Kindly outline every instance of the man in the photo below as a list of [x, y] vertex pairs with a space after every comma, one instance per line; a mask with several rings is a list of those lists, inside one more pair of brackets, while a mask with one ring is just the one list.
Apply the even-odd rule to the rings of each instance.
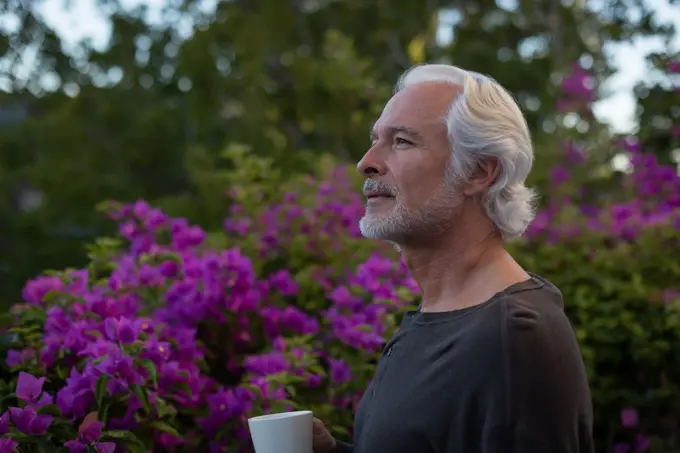
[[320, 420], [315, 420], [314, 453], [593, 453], [590, 393], [578, 344], [563, 310], [561, 292], [548, 281], [525, 271], [504, 249], [503, 242], [521, 235], [533, 218], [533, 192], [524, 184], [534, 159], [528, 127], [512, 96], [491, 78], [445, 65], [426, 65], [413, 68], [401, 77], [394, 97], [388, 102], [373, 129], [371, 146], [357, 167], [366, 178], [364, 189], [367, 200], [366, 213], [360, 224], [363, 236], [395, 243], [422, 291], [421, 309], [406, 315], [398, 334], [387, 343], [373, 378], [356, 411], [353, 445], [335, 441]]

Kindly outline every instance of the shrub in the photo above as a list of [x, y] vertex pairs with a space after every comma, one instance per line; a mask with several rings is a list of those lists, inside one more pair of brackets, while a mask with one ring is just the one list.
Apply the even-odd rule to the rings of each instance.
[[[383, 257], [372, 243], [358, 240], [357, 221], [363, 210], [358, 193], [339, 182], [346, 170], [341, 168], [328, 176], [335, 183], [296, 182], [305, 189], [284, 194], [282, 203], [265, 208], [255, 217], [243, 217], [244, 210], [235, 205], [224, 229], [230, 234], [209, 235], [183, 219], [171, 218], [142, 201], [126, 206], [108, 206], [107, 213], [119, 223], [119, 237], [101, 239], [91, 248], [88, 268], [48, 274], [27, 283], [23, 293], [24, 303], [13, 307], [4, 343], [6, 364], [0, 424], [4, 442], [26, 444], [24, 451], [84, 451], [88, 448], [106, 452], [116, 442], [131, 451], [161, 450], [166, 451], [213, 451], [249, 445], [244, 420], [249, 415], [299, 406], [312, 407], [320, 417], [334, 418], [337, 432], [350, 425], [351, 413], [337, 408], [351, 408], [370, 377], [384, 338], [393, 332], [396, 312], [414, 301], [416, 286], [400, 262]], [[338, 241], [338, 235], [348, 235], [347, 242]], [[28, 385], [32, 389], [29, 397], [22, 389]], [[354, 269], [346, 264], [364, 262]]]
[[[336, 167], [319, 180], [304, 178], [244, 196], [232, 190], [233, 203], [223, 231], [209, 234], [182, 218], [172, 218], [141, 200], [131, 205], [108, 204], [105, 212], [120, 225], [118, 237], [101, 239], [91, 247], [88, 268], [51, 273], [26, 283], [22, 304], [16, 304], [6, 318], [7, 328], [2, 345], [5, 360], [0, 415], [0, 451], [10, 451], [17, 442], [24, 451], [110, 452], [116, 444], [127, 451], [250, 451], [245, 421], [248, 416], [294, 408], [310, 408], [341, 437], [350, 435], [353, 409], [372, 376], [383, 341], [394, 333], [403, 311], [418, 304], [418, 288], [392, 250], [360, 238], [357, 223], [363, 212], [362, 200], [347, 167]], [[635, 170], [623, 182], [622, 201], [578, 208], [577, 197], [566, 203], [559, 186], [525, 238], [511, 245], [515, 254], [530, 270], [547, 276], [561, 288], [587, 364], [595, 403], [598, 451], [651, 450], [661, 452], [678, 447], [678, 417], [680, 410], [680, 316], [677, 287], [668, 287], [680, 277], [676, 257], [680, 249], [677, 237], [679, 180], [676, 174], [633, 148]], [[624, 201], [628, 195], [642, 191], [648, 194], [644, 201]]]

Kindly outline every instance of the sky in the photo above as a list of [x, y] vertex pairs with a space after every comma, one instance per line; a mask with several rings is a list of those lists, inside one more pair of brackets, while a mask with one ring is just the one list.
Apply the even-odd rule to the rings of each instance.
[[[595, 107], [595, 113], [600, 119], [609, 122], [615, 130], [626, 132], [635, 127], [634, 115], [635, 111], [635, 104], [632, 92], [634, 86], [645, 78], [655, 76], [650, 72], [651, 66], [644, 59], [647, 54], [664, 49], [665, 45], [661, 39], [656, 38], [638, 39], [633, 45], [611, 45], [604, 49], [613, 66], [619, 71], [604, 84], [605, 91], [615, 93], [608, 99], [603, 100]], [[670, 47], [675, 51], [680, 51], [680, 6], [671, 6], [668, 0], [648, 0], [645, 2], [656, 11], [656, 18], [662, 23], [673, 23], [678, 31]]]
[[[604, 50], [617, 72], [602, 87], [607, 96], [595, 105], [594, 110], [597, 117], [602, 121], [609, 124], [615, 132], [634, 132], [635, 124], [635, 105], [632, 90], [635, 85], [646, 77], [650, 77], [650, 68], [644, 59], [647, 54], [663, 48], [665, 44], [658, 38], [638, 39], [632, 44], [608, 45]], [[106, 44], [110, 31], [107, 21], [96, 5], [97, 0], [45, 0], [41, 8], [41, 13], [50, 26], [54, 28], [65, 41], [67, 48], [72, 47], [82, 38], [90, 38], [94, 45], [101, 48]], [[656, 11], [658, 20], [663, 23], [673, 23], [680, 31], [680, 6], [670, 6], [669, 0], [646, 0], [646, 3]], [[151, 20], [155, 20], [159, 17], [158, 10], [168, 0], [122, 0], [123, 5], [131, 7], [143, 4], [148, 6]], [[600, 9], [607, 0], [587, 0], [587, 5]], [[442, 28], [440, 35], [445, 40], [450, 38], [450, 27]], [[515, 0], [496, 0], [502, 6], [512, 7]], [[680, 32], [671, 45], [676, 50], [680, 50]], [[214, 0], [204, 0], [204, 7], [209, 10], [214, 4]], [[186, 34], [190, 34], [191, 24], [180, 24]], [[67, 1], [72, 5], [67, 10], [64, 6]], [[0, 17], [0, 27], [4, 19]]]

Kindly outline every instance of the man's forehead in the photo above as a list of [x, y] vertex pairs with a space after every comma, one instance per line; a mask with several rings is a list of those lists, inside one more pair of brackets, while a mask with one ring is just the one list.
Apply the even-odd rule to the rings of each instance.
[[374, 125], [374, 129], [399, 126], [414, 127], [428, 123], [439, 124], [449, 110], [451, 104], [462, 88], [458, 85], [436, 82], [429, 82], [410, 86], [396, 93], [387, 103], [380, 117]]

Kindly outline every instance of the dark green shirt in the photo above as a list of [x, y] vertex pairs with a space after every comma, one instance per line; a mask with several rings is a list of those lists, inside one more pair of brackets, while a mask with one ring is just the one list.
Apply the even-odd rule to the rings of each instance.
[[354, 445], [340, 444], [340, 453], [593, 453], [591, 398], [580, 350], [569, 322], [563, 311], [563, 301], [560, 291], [546, 280], [532, 274], [530, 280], [512, 286], [481, 305], [455, 311], [439, 313], [410, 312], [405, 316], [399, 331], [385, 347], [373, 380], [367, 389], [355, 413]]

